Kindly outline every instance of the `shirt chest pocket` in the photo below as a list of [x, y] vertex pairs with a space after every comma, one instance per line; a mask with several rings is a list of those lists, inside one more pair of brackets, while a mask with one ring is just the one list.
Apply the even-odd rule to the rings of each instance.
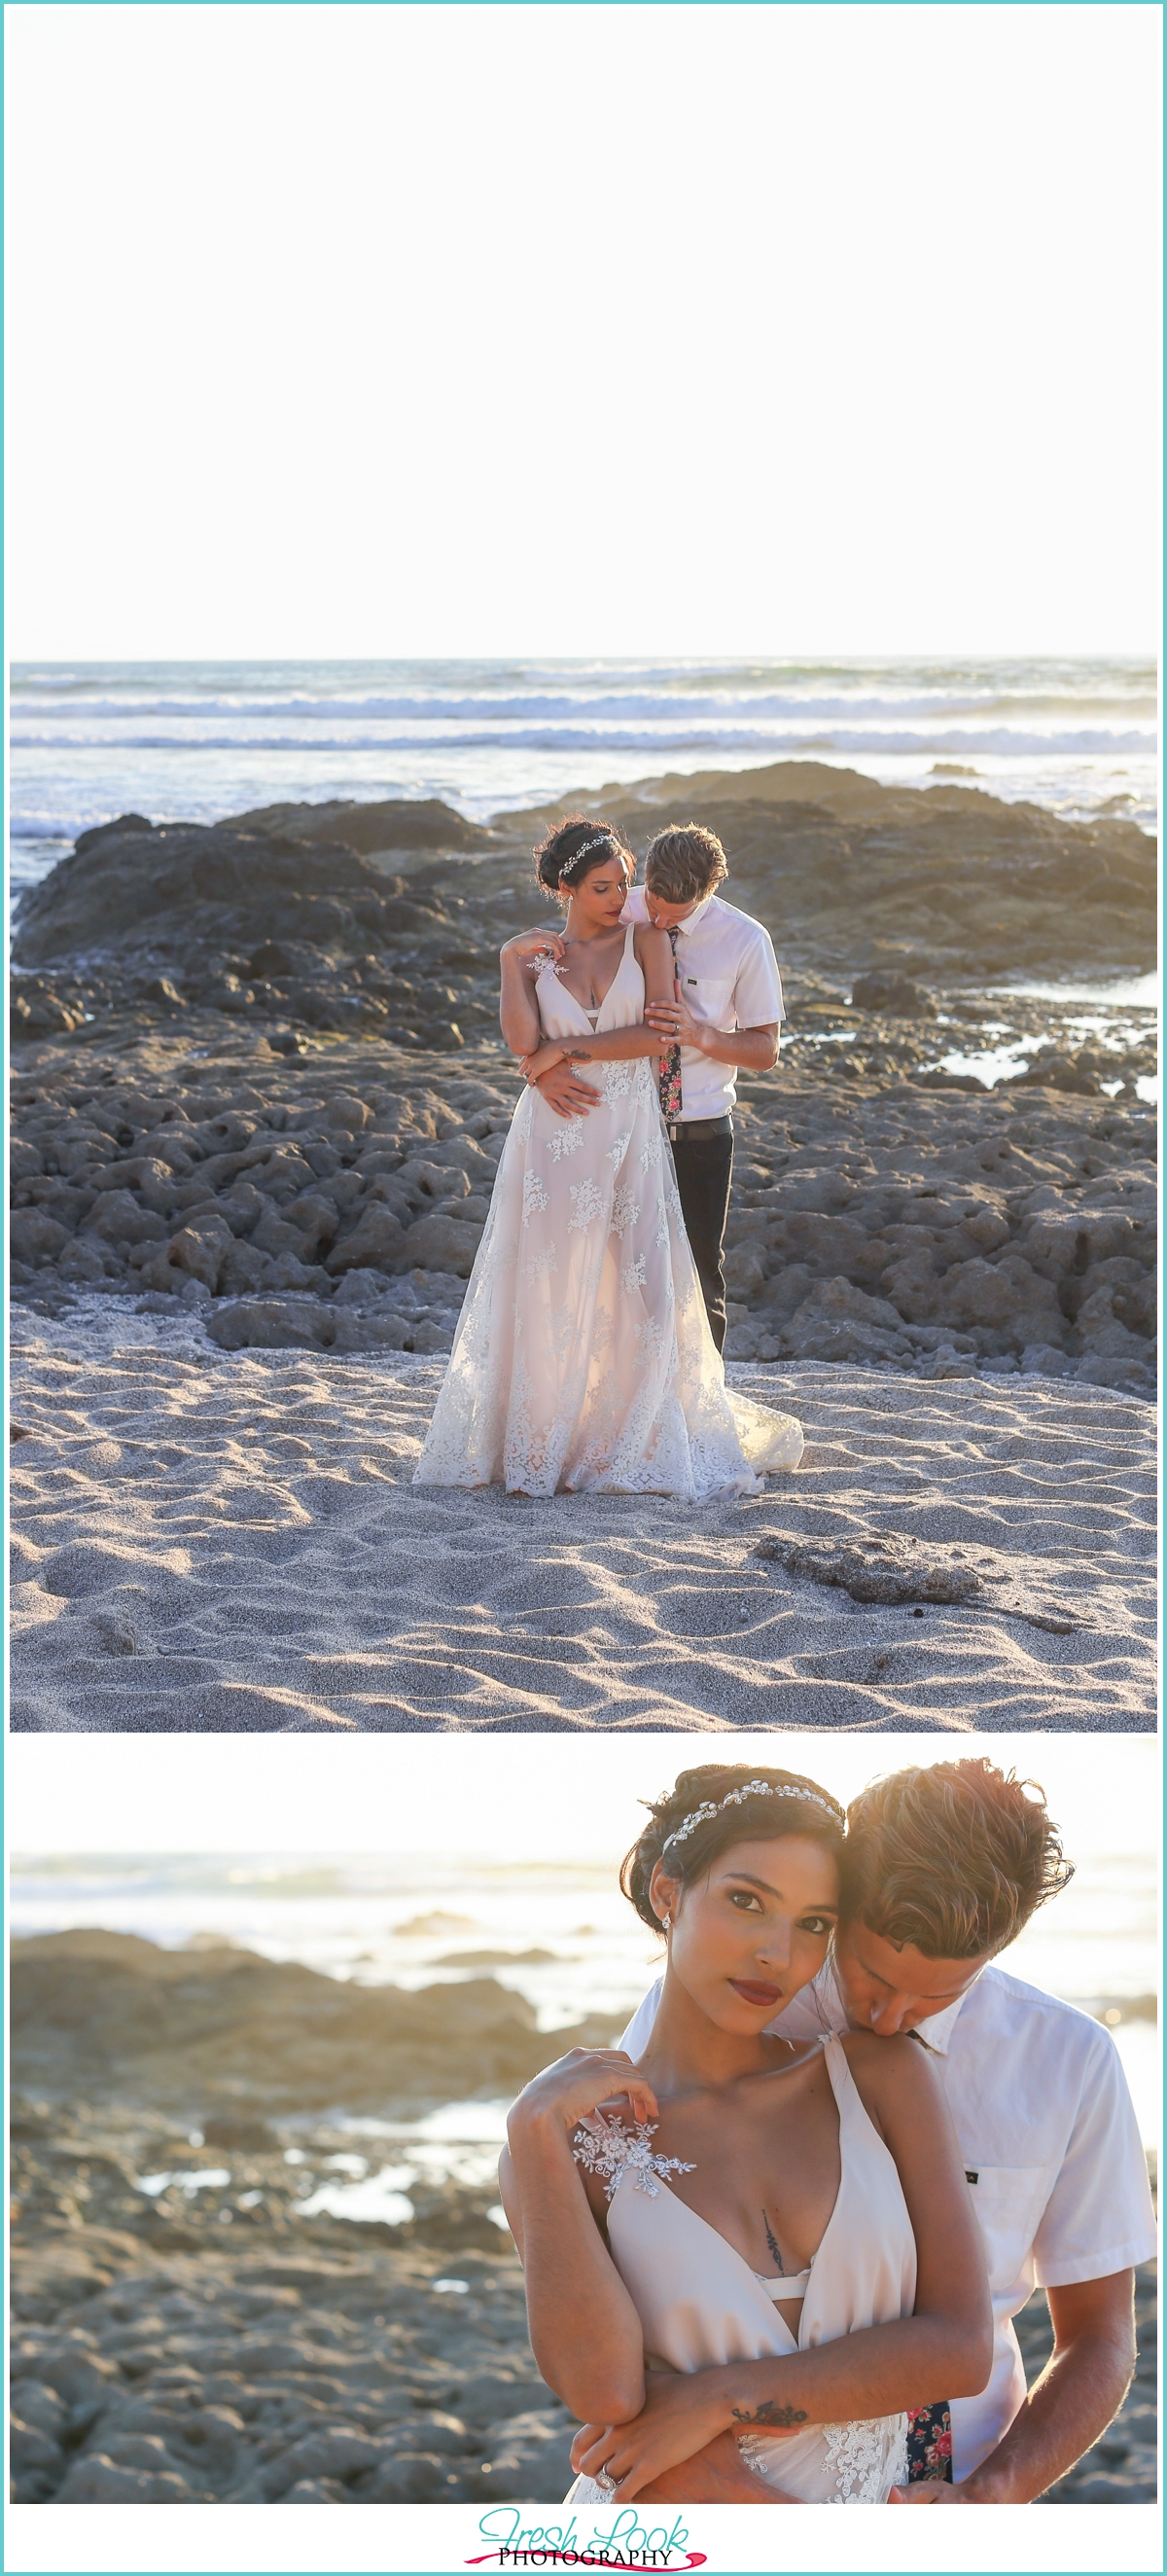
[[733, 1000], [735, 977], [694, 975], [686, 967], [683, 951], [678, 945], [677, 970], [682, 997], [694, 1018], [721, 1029], [730, 1030], [737, 1024]]
[[1057, 2177], [1057, 2165], [994, 2167], [969, 2163], [966, 2168], [972, 2203], [980, 2225], [992, 2288], [1002, 2290], [1018, 2279], [1026, 2269], [1036, 2231]]

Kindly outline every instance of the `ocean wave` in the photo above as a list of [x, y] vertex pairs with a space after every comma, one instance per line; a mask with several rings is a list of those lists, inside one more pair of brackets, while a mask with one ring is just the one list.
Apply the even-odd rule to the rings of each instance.
[[618, 692], [589, 696], [567, 693], [336, 697], [325, 695], [268, 697], [248, 694], [184, 698], [167, 696], [54, 700], [13, 691], [13, 712], [26, 722], [142, 723], [148, 721], [249, 721], [505, 723], [556, 720], [575, 723], [714, 722], [789, 720], [796, 723], [929, 720], [948, 722], [960, 718], [1021, 720], [1150, 717], [1156, 712], [1152, 698], [1133, 705], [1129, 695], [1100, 692], [1010, 692], [999, 687], [980, 693], [931, 692], [806, 695], [795, 692]]
[[681, 722], [670, 731], [579, 724], [504, 730], [347, 735], [150, 733], [11, 735], [12, 751], [115, 751], [204, 753], [231, 752], [298, 754], [462, 750], [603, 751], [677, 754], [705, 750], [758, 750], [786, 756], [968, 754], [1054, 758], [1069, 755], [1154, 755], [1158, 739], [1154, 730], [1084, 728], [1071, 731], [1023, 732], [1004, 726], [981, 729], [948, 728], [929, 732], [834, 727], [809, 733], [802, 729], [731, 725], [697, 728]]

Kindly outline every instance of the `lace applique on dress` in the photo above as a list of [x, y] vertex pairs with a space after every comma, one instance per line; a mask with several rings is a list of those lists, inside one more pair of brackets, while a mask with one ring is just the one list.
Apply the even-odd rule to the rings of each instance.
[[611, 1162], [615, 1170], [619, 1169], [627, 1153], [633, 1130], [627, 1129], [617, 1135], [611, 1147], [607, 1148], [606, 1159]]
[[838, 2493], [829, 2502], [841, 2504], [884, 2502], [889, 2487], [907, 2480], [907, 2418], [864, 2419], [823, 2427], [823, 2438], [829, 2467], [834, 2474]]
[[[819, 2499], [830, 2505], [855, 2505], [886, 2502], [890, 2487], [907, 2482], [907, 2417], [901, 2416], [822, 2426], [821, 2433], [827, 2472], [833, 2477], [836, 2492]], [[748, 2467], [768, 2482], [782, 2487], [782, 2443], [762, 2433], [738, 2435], [738, 2451]]]
[[621, 1239], [639, 1222], [641, 1211], [640, 1204], [629, 1186], [624, 1185], [616, 1189], [613, 1200], [610, 1231]]
[[569, 1220], [569, 1230], [585, 1229], [603, 1209], [603, 1197], [596, 1182], [589, 1178], [571, 1186], [569, 1195], [575, 1204], [575, 1211]]
[[582, 2126], [578, 2143], [573, 2148], [574, 2159], [590, 2172], [604, 2178], [606, 2198], [611, 2201], [621, 2182], [630, 2174], [634, 2188], [652, 2198], [659, 2196], [654, 2174], [666, 2180], [670, 2174], [696, 2170], [694, 2164], [652, 2153], [650, 2141], [659, 2123], [636, 2123], [634, 2128], [626, 2128], [615, 2118], [597, 2111], [589, 2124]]
[[583, 1144], [585, 1121], [582, 1117], [572, 1117], [562, 1124], [547, 1140], [547, 1147], [553, 1161], [558, 1164], [562, 1160], [575, 1154]]
[[526, 1228], [533, 1215], [545, 1213], [550, 1204], [549, 1195], [539, 1173], [529, 1167], [522, 1175], [523, 1199], [522, 1225]]

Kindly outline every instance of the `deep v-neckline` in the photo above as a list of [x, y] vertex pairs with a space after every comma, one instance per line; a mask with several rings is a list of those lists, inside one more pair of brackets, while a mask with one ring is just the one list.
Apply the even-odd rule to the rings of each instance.
[[612, 977], [599, 1003], [595, 1007], [595, 1022], [590, 1019], [589, 1009], [561, 978], [556, 979], [560, 993], [575, 1006], [588, 1028], [589, 1034], [595, 1035], [602, 1012], [622, 973], [629, 954], [635, 926], [630, 924], [626, 930], [624, 943]]
[[[768, 2306], [791, 2337], [793, 2348], [799, 2348], [802, 2319], [812, 2284], [814, 2271], [824, 2250], [841, 2208], [847, 2161], [844, 2133], [843, 2103], [835, 2079], [835, 2069], [825, 2048], [824, 2056], [839, 2118], [839, 2179], [834, 2201], [816, 2249], [807, 2268], [807, 2288], [803, 2295], [797, 2336], [781, 2316], [778, 2303], [770, 2299], [763, 2280], [729, 2239], [683, 2199], [670, 2180], [668, 2187], [671, 2201], [713, 2237], [766, 2300]], [[854, 2083], [844, 2057], [844, 2069], [848, 2083]], [[870, 2117], [857, 2094], [864, 2117]]]

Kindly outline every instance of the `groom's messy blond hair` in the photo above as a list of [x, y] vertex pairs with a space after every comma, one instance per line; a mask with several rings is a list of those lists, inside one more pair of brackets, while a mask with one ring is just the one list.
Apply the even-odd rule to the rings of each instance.
[[1015, 1939], [1036, 1909], [1066, 1886], [1073, 1874], [1040, 1787], [979, 1757], [907, 1769], [872, 1783], [850, 1804], [842, 1873], [842, 1920], [857, 1921], [898, 1948], [910, 1943], [927, 1958], [964, 1961], [995, 1954]]
[[714, 833], [695, 823], [665, 827], [650, 840], [645, 859], [645, 884], [662, 902], [681, 904], [705, 898], [728, 876], [728, 865], [722, 843]]

